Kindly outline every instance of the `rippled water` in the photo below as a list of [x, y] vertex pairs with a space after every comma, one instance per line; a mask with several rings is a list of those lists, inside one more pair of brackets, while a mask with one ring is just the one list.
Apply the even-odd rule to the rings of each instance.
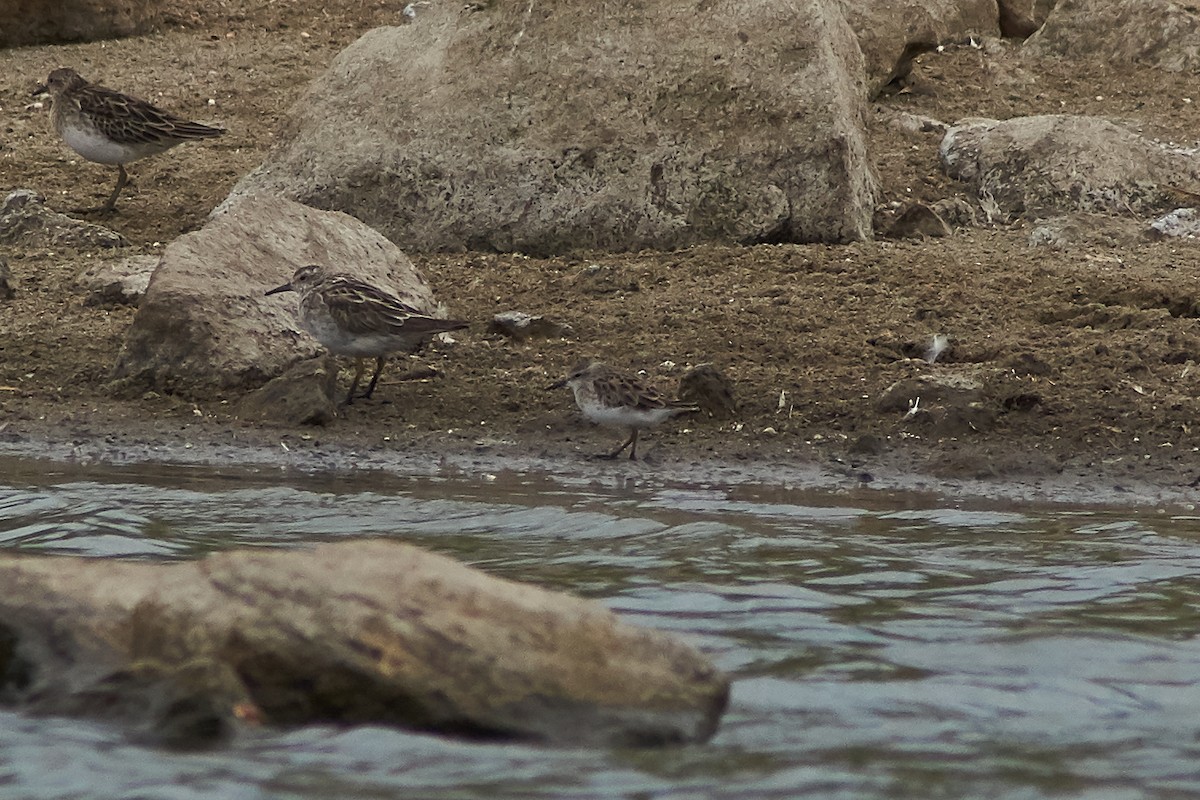
[[218, 750], [184, 755], [135, 746], [105, 724], [0, 713], [0, 798], [529, 798], [815, 797], [820, 798], [1192, 798], [1200, 794], [1200, 518], [1086, 509], [962, 510], [911, 498], [880, 500], [749, 489], [677, 489], [635, 478], [613, 485], [567, 487], [538, 476], [501, 475], [493, 480], [248, 474], [226, 475], [199, 469], [83, 470], [10, 461], [0, 465], [0, 547], [22, 552], [178, 560], [233, 546], [282, 547], [361, 535], [401, 538], [462, 559], [495, 574], [595, 597], [636, 623], [672, 630], [706, 650], [735, 680], [730, 709], [712, 743], [657, 750], [600, 750], [469, 743], [378, 728], [255, 731]]

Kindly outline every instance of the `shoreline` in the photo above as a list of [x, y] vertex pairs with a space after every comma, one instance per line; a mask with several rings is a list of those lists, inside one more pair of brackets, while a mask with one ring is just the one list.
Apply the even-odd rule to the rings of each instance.
[[1052, 474], [1014, 474], [992, 477], [940, 477], [913, 469], [922, 456], [914, 452], [890, 455], [854, 466], [813, 449], [808, 453], [765, 452], [761, 458], [730, 460], [701, 455], [675, 441], [648, 449], [649, 460], [603, 460], [592, 457], [606, 434], [589, 432], [572, 442], [550, 441], [537, 453], [517, 442], [479, 443], [460, 434], [424, 433], [416, 444], [345, 442], [284, 428], [235, 430], [201, 423], [189, 436], [110, 434], [109, 439], [73, 439], [0, 430], [0, 460], [59, 465], [67, 470], [166, 468], [210, 468], [214, 476], [244, 473], [265, 474], [271, 482], [289, 474], [315, 477], [383, 475], [387, 478], [467, 479], [482, 482], [526, 480], [565, 487], [586, 485], [622, 488], [722, 488], [742, 497], [783, 496], [825, 506], [832, 499], [870, 507], [909, 508], [953, 507], [967, 509], [1013, 510], [1020, 507], [1190, 514], [1198, 508], [1194, 486], [1165, 485], [1143, 475], [1120, 475], [1115, 469], [1097, 473], [1087, 467], [1068, 466]]

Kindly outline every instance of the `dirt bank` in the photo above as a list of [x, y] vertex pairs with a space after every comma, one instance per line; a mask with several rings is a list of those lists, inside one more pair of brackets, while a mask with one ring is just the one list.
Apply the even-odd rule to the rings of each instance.
[[[427, 467], [442, 458], [463, 469], [628, 470], [700, 480], [718, 478], [849, 488], [862, 485], [1121, 503], [1187, 502], [1200, 477], [1198, 433], [1200, 256], [1192, 243], [1105, 239], [1058, 251], [1028, 246], [1029, 226], [1015, 224], [918, 242], [881, 241], [844, 247], [762, 246], [536, 260], [514, 254], [412, 255], [455, 316], [480, 322], [456, 344], [433, 349], [421, 358], [443, 374], [427, 382], [389, 383], [325, 429], [286, 429], [236, 417], [237, 397], [113, 399], [107, 378], [133, 310], [85, 305], [71, 281], [85, 266], [114, 254], [2, 247], [18, 296], [0, 307], [0, 447], [11, 452], [285, 463], [311, 467]], [[324, 4], [301, 2], [262, 7], [247, 3], [210, 6], [154, 36], [120, 41], [2, 51], [0, 62], [10, 79], [0, 91], [8, 131], [0, 154], [4, 188], [33, 187], [60, 211], [102, 200], [115, 180], [109, 169], [78, 160], [54, 135], [27, 93], [54, 67], [71, 65], [87, 76], [231, 131], [217, 142], [186, 146], [130, 167], [135, 183], [108, 224], [131, 240], [124, 254], [152, 253], [196, 226], [269, 147], [287, 106], [340, 49], [367, 28], [396, 21], [404, 3], [350, 3], [327, 15]], [[942, 119], [1058, 112], [1101, 114], [1124, 119], [1148, 135], [1189, 144], [1198, 122], [1191, 76], [1088, 64], [1018, 65], [1010, 46], [983, 50], [966, 46], [923, 56], [911, 85], [874, 103], [871, 135], [884, 192], [880, 202], [956, 197], [959, 189], [937, 168], [938, 135], [907, 132], [893, 122], [900, 111]], [[668, 388], [688, 365], [712, 361], [734, 380], [741, 411], [733, 421], [690, 420], [647, 436], [644, 465], [595, 465], [581, 456], [617, 444], [618, 434], [590, 428], [576, 416], [569, 395], [540, 389], [582, 355], [595, 355], [623, 367], [643, 368]], [[926, 398], [914, 414], [878, 402], [895, 381], [919, 375], [952, 376], [979, 384], [974, 404], [942, 407]], [[492, 314], [511, 309], [550, 314], [573, 325], [575, 339], [517, 344], [484, 331]], [[949, 337], [950, 347], [932, 366], [920, 358], [938, 333]]]

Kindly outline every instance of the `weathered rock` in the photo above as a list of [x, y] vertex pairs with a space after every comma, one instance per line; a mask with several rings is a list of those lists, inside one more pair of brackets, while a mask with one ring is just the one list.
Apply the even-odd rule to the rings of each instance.
[[733, 417], [737, 410], [731, 382], [725, 374], [712, 364], [700, 364], [688, 370], [679, 381], [679, 399], [698, 407], [702, 413], [711, 418], [726, 419]]
[[87, 41], [137, 35], [153, 30], [162, 22], [168, 4], [162, 0], [63, 0], [48, 3], [43, 0], [0, 0], [0, 47], [6, 48], [32, 44]]
[[1036, 32], [1046, 21], [1059, 0], [998, 0], [999, 25], [1002, 35], [1007, 37], [1026, 38]]
[[346, 214], [320, 211], [286, 200], [266, 196], [246, 198], [213, 217], [203, 229], [176, 239], [166, 249], [124, 342], [113, 376], [137, 390], [150, 388], [188, 395], [204, 394], [213, 389], [253, 389], [286, 369], [293, 362], [322, 352], [320, 346], [297, 326], [295, 294], [264, 297], [264, 292], [288, 280], [297, 267], [311, 263], [326, 264], [385, 288], [425, 314], [440, 311], [427, 282], [405, 254], [379, 234]]
[[119, 233], [95, 224], [79, 220], [47, 208], [43, 197], [32, 190], [19, 189], [9, 193], [0, 207], [0, 244], [18, 245], [26, 247], [64, 247], [84, 249], [122, 247], [129, 243]]
[[914, 57], [944, 44], [960, 44], [972, 37], [1000, 35], [996, 0], [851, 0], [843, 3], [847, 18], [857, 36], [864, 56], [870, 95], [875, 97], [885, 85], [909, 75]]
[[103, 261], [89, 266], [75, 278], [75, 288], [87, 295], [87, 305], [138, 305], [149, 284], [150, 278], [160, 260], [158, 256], [133, 256], [114, 262]]
[[427, 251], [469, 248], [548, 254], [586, 249], [678, 248], [706, 241], [846, 241], [868, 238], [876, 183], [865, 146], [862, 64], [858, 48], [835, 0], [770, 1], [750, 4], [721, 0], [701, 10], [686, 0], [666, 0], [637, 7], [559, 0], [538, 5], [437, 3], [423, 9], [413, 24], [372, 30], [342, 53], [293, 108], [290, 122], [265, 164], [238, 183], [231, 198], [261, 191], [351, 213], [404, 247]]
[[0, 556], [0, 697], [9, 704], [37, 712], [113, 716], [137, 729], [184, 744], [219, 736], [240, 719], [283, 725], [314, 723], [387, 724], [446, 733], [528, 738], [570, 744], [653, 744], [704, 740], [713, 734], [728, 698], [729, 680], [695, 650], [669, 635], [625, 624], [597, 603], [497, 578], [409, 545], [380, 540], [323, 545], [305, 552], [233, 551], [194, 562], [164, 565], [57, 557]]
[[952, 231], [948, 224], [928, 205], [918, 202], [912, 202], [902, 209], [891, 222], [886, 231], [886, 236], [890, 238], [915, 238], [919, 239], [943, 237], [951, 235]]
[[1060, 0], [1039, 31], [1026, 41], [1023, 51], [1030, 56], [1056, 56], [1073, 59], [1103, 58], [1106, 63], [1149, 64], [1171, 71], [1195, 71], [1200, 69], [1200, 17], [1189, 5], [1168, 0]]
[[518, 311], [507, 311], [496, 314], [490, 322], [488, 330], [522, 342], [531, 338], [568, 338], [576, 335], [569, 324]]
[[1148, 233], [1155, 238], [1180, 238], [1192, 240], [1200, 238], [1200, 213], [1194, 207], [1176, 209], [1152, 221], [1149, 226]]
[[1064, 250], [1079, 247], [1118, 247], [1135, 245], [1145, 232], [1145, 226], [1143, 222], [1125, 217], [1088, 213], [1077, 213], [1040, 220], [1030, 232], [1029, 243], [1033, 246]]
[[936, 404], [966, 406], [980, 402], [984, 397], [984, 383], [975, 376], [960, 373], [942, 372], [918, 373], [901, 379], [887, 388], [876, 402], [876, 409], [882, 413], [895, 412], [910, 412], [915, 408], [928, 407]]
[[893, 114], [889, 122], [890, 126], [914, 135], [931, 134], [944, 135], [951, 126], [941, 121], [930, 117], [904, 112]]
[[15, 291], [11, 285], [11, 272], [7, 260], [0, 256], [0, 301], [12, 300], [15, 296]]
[[952, 228], [973, 227], [978, 223], [978, 216], [973, 206], [965, 198], [953, 197], [937, 201], [930, 206], [934, 212]]
[[324, 425], [336, 418], [338, 409], [336, 399], [338, 371], [335, 359], [329, 355], [299, 361], [282, 374], [244, 397], [239, 406], [239, 416], [263, 419], [290, 425]]
[[963, 121], [948, 132], [939, 148], [943, 166], [949, 176], [964, 181], [983, 205], [993, 204], [1001, 216], [1050, 216], [1067, 211], [1152, 212], [1174, 205], [1173, 186], [1200, 186], [1200, 161], [1188, 152], [1164, 147], [1104, 119], [1083, 116], [1049, 115], [1017, 118], [1004, 121], [976, 119]]

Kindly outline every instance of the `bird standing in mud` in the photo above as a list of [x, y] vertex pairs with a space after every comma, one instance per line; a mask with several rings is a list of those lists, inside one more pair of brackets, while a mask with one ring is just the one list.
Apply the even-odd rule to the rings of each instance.
[[601, 425], [630, 428], [630, 437], [616, 450], [598, 457], [615, 458], [628, 447], [630, 451], [629, 458], [635, 460], [639, 431], [656, 425], [679, 414], [698, 411], [696, 406], [676, 400], [668, 399], [660, 390], [636, 377], [619, 372], [597, 361], [588, 359], [578, 363], [565, 378], [548, 386], [547, 391], [568, 385], [572, 390], [578, 407], [587, 419]]
[[442, 319], [423, 314], [389, 293], [348, 275], [333, 273], [318, 265], [309, 265], [298, 268], [289, 282], [265, 292], [267, 296], [292, 290], [299, 294], [298, 315], [301, 326], [333, 354], [351, 356], [357, 360], [355, 374], [344, 404], [351, 404], [364, 370], [363, 358], [373, 357], [377, 360], [376, 370], [362, 398], [369, 398], [374, 391], [388, 355], [395, 352], [413, 352], [432, 335], [467, 328], [468, 322]]
[[52, 98], [51, 122], [55, 130], [70, 148], [88, 161], [119, 166], [118, 182], [104, 205], [95, 210], [112, 212], [122, 190], [128, 182], [125, 164], [149, 156], [158, 154], [186, 141], [202, 139], [224, 135], [223, 129], [181, 119], [142, 100], [89, 82], [72, 69], [60, 68], [51, 72], [46, 82], [35, 89], [34, 96], [48, 92]]

